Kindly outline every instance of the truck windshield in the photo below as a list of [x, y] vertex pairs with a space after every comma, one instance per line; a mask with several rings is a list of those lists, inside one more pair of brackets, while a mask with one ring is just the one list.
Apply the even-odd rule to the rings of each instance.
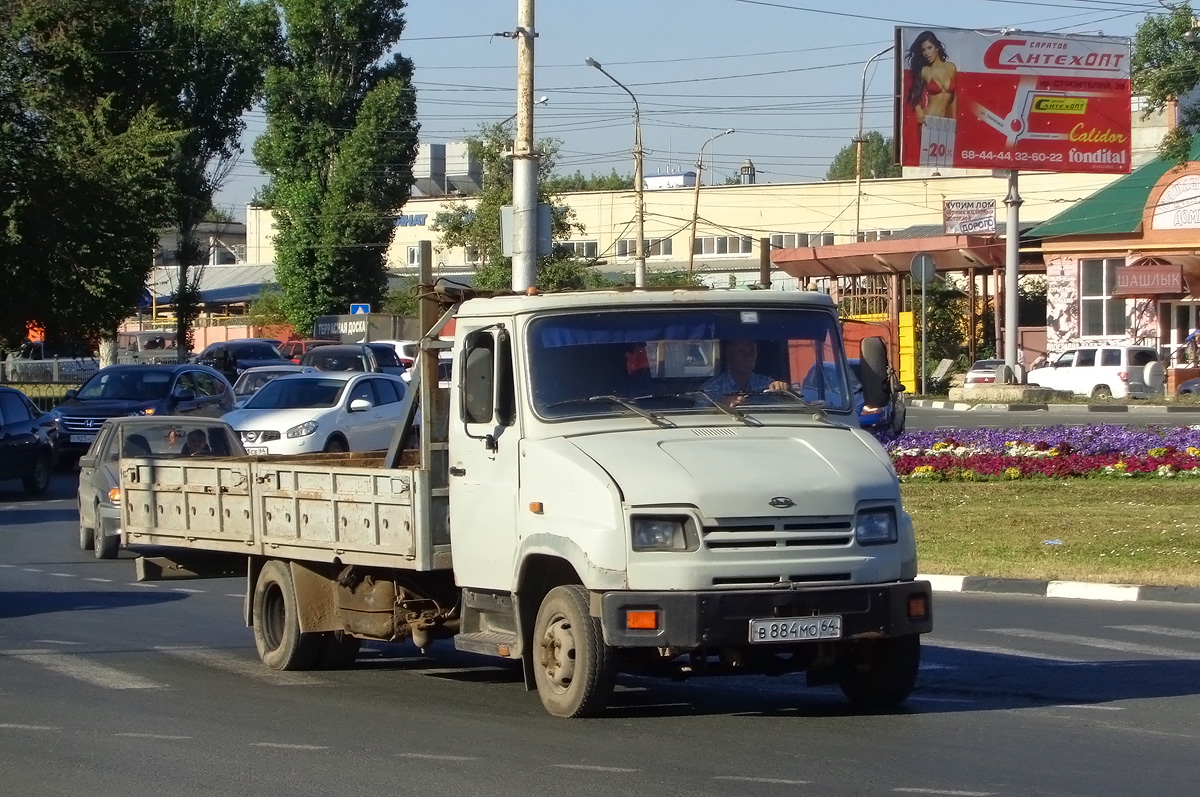
[[649, 413], [719, 413], [732, 406], [742, 413], [809, 411], [805, 403], [832, 411], [849, 411], [855, 401], [835, 319], [825, 312], [803, 309], [751, 309], [735, 308], [609, 311], [548, 316], [533, 321], [528, 332], [534, 410], [545, 419], [563, 419], [582, 416], [632, 414], [627, 402]]

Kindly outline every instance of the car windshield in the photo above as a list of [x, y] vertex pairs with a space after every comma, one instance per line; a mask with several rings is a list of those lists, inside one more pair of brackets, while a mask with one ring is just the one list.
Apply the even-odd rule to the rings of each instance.
[[290, 409], [327, 408], [337, 405], [347, 382], [347, 380], [319, 378], [284, 378], [271, 381], [263, 387], [246, 402], [245, 409]]
[[528, 331], [534, 408], [541, 417], [555, 419], [581, 416], [639, 413], [726, 413], [735, 403], [739, 414], [766, 411], [811, 411], [813, 405], [838, 412], [851, 409], [853, 379], [848, 375], [835, 318], [826, 312], [809, 309], [749, 309], [735, 308], [611, 311], [550, 316], [533, 321]]
[[401, 367], [402, 365], [393, 347], [387, 344], [371, 345], [370, 347], [379, 365], [393, 367]]
[[226, 425], [200, 422], [180, 425], [177, 418], [167, 423], [145, 424], [139, 423], [121, 430], [120, 456], [131, 457], [226, 456], [244, 454], [240, 441]]
[[293, 370], [266, 370], [260, 371], [255, 370], [244, 372], [238, 379], [234, 387], [235, 395], [244, 397], [254, 394], [269, 382], [281, 376], [297, 373]]
[[167, 398], [173, 379], [171, 372], [167, 371], [149, 370], [144, 366], [114, 370], [103, 370], [94, 375], [77, 393], [76, 398], [80, 400], [107, 400], [152, 401]]

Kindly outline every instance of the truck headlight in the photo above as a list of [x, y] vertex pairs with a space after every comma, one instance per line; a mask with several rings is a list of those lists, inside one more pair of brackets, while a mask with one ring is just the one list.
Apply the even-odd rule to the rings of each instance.
[[855, 528], [855, 538], [859, 545], [876, 545], [893, 543], [897, 542], [897, 523], [894, 508], [879, 509], [860, 511], [856, 517]]
[[634, 551], [661, 551], [688, 550], [689, 546], [685, 528], [686, 519], [682, 518], [636, 517], [631, 520], [632, 536], [632, 546]]
[[308, 421], [291, 428], [286, 431], [287, 438], [293, 438], [307, 436], [316, 432], [318, 425], [316, 421]]

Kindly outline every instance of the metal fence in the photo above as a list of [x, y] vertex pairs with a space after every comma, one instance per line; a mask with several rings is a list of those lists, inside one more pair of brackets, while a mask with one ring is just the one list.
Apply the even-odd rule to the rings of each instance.
[[99, 361], [93, 358], [27, 359], [17, 359], [13, 358], [0, 362], [0, 383], [8, 384], [19, 383], [45, 383], [78, 385], [84, 382], [100, 369]]

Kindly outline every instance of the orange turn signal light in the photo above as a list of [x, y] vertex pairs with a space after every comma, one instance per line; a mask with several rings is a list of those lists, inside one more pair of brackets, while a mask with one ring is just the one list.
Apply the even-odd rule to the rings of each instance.
[[654, 630], [658, 629], [658, 612], [654, 610], [628, 610], [626, 613], [626, 623], [627, 629]]
[[544, 514], [544, 506], [542, 502], [530, 502], [529, 509], [532, 513], [537, 514]]
[[907, 612], [909, 620], [918, 620], [925, 619], [928, 614], [928, 608], [926, 596], [923, 594], [913, 594], [908, 597], [907, 606]]
[[109, 490], [108, 497], [110, 503], [116, 504], [120, 502], [121, 498], [121, 492], [119, 488], [113, 488]]

